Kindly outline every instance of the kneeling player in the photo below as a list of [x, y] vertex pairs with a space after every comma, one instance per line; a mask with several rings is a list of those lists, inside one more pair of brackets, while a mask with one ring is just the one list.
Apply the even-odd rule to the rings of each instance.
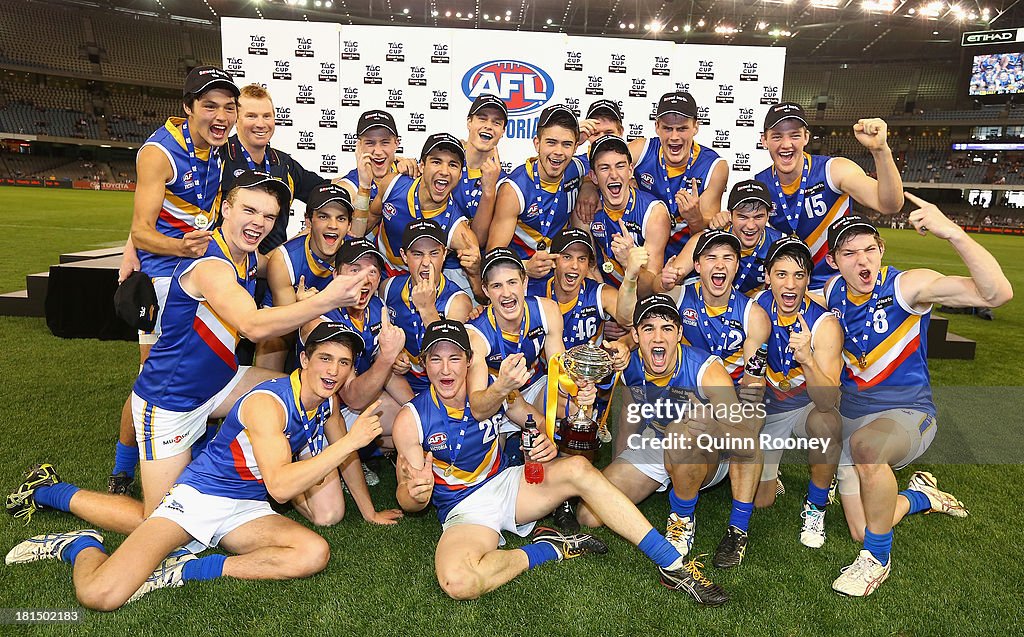
[[[470, 410], [467, 381], [474, 352], [466, 328], [459, 322], [444, 319], [428, 326], [422, 342], [429, 390], [418, 394], [397, 416], [393, 434], [400, 457], [400, 481], [396, 495], [405, 511], [420, 511], [433, 501], [444, 529], [434, 556], [438, 581], [447, 594], [456, 599], [475, 599], [541, 563], [608, 551], [604, 544], [589, 534], [565, 536], [551, 529], [537, 528], [531, 543], [514, 550], [497, 550], [504, 542], [501, 532], [508, 531], [524, 537], [533, 529], [534, 523], [566, 499], [578, 495], [620, 535], [637, 546], [659, 566], [663, 585], [688, 592], [706, 605], [720, 605], [728, 599], [724, 591], [704, 579], [694, 562], [685, 565], [679, 553], [651, 526], [633, 504], [582, 457], [556, 459], [557, 449], [542, 433], [530, 453], [530, 460], [545, 463], [542, 483], [528, 483], [522, 466], [509, 467], [500, 451], [495, 419], [476, 420]], [[530, 415], [540, 422], [543, 416], [519, 397], [504, 406], [508, 418], [522, 427]], [[584, 385], [580, 403], [591, 404], [596, 394], [593, 385]]]
[[[297, 509], [312, 520], [324, 515], [328, 524], [339, 521], [345, 506], [338, 481], [338, 471], [358, 482], [362, 477], [355, 451], [380, 434], [380, 424], [372, 406], [345, 431], [334, 394], [352, 369], [353, 356], [362, 349], [361, 339], [341, 324], [322, 324], [311, 334], [298, 371], [290, 377], [264, 381], [235, 404], [218, 433], [201, 455], [187, 467], [160, 505], [108, 558], [100, 533], [90, 530], [36, 536], [15, 546], [6, 556], [7, 565], [56, 558], [73, 564], [76, 596], [86, 608], [111, 611], [155, 589], [180, 586], [186, 581], [228, 576], [240, 579], [289, 579], [313, 575], [326, 567], [331, 551], [324, 538], [294, 521], [274, 512], [267, 500], [268, 496], [282, 503], [294, 500]], [[392, 524], [402, 515], [397, 511], [374, 512], [365, 486], [352, 491], [365, 518], [374, 522]], [[210, 555], [200, 558], [187, 551], [172, 551], [187, 543], [189, 552], [217, 545], [235, 555]]]
[[967, 267], [971, 277], [947, 276], [925, 268], [902, 272], [881, 264], [885, 246], [873, 224], [860, 216], [846, 216], [828, 228], [828, 263], [841, 272], [825, 286], [826, 304], [839, 318], [845, 332], [841, 411], [844, 421], [844, 461], [855, 466], [865, 521], [864, 548], [857, 559], [833, 582], [833, 589], [848, 596], [869, 596], [890, 574], [893, 523], [905, 513], [933, 510], [964, 517], [967, 510], [950, 495], [937, 490], [933, 476], [923, 471], [913, 475], [910, 488], [902, 493], [908, 504], [900, 503], [893, 468], [902, 468], [925, 452], [936, 432], [936, 410], [932, 399], [926, 354], [927, 328], [933, 303], [956, 306], [997, 307], [1012, 299], [1012, 289], [995, 258], [932, 204], [905, 193], [906, 198], [921, 207], [909, 214], [909, 221], [921, 235], [927, 232], [949, 242]]

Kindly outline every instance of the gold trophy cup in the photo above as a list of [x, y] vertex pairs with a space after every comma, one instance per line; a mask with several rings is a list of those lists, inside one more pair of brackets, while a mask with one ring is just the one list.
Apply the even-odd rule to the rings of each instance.
[[[598, 437], [598, 424], [588, 413], [588, 407], [582, 405], [577, 413], [561, 420], [559, 430], [560, 437], [559, 450], [569, 455], [582, 455], [593, 462], [600, 444]], [[571, 348], [564, 353], [563, 364], [568, 375], [576, 382], [587, 381], [595, 383], [612, 372], [612, 362], [609, 354], [591, 343], [585, 343]]]

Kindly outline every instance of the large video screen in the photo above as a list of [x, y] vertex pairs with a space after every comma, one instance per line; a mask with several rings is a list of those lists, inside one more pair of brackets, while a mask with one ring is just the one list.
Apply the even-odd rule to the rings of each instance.
[[983, 96], [1004, 94], [1008, 95], [1024, 93], [1024, 53], [1015, 52], [1013, 53], [994, 53], [974, 56], [973, 60], [969, 91], [970, 96]]

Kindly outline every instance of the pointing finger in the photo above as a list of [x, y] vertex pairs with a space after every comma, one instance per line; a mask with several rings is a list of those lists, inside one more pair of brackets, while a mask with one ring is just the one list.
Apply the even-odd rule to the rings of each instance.
[[909, 192], [904, 191], [904, 197], [917, 206], [922, 207], [930, 204], [926, 201]]

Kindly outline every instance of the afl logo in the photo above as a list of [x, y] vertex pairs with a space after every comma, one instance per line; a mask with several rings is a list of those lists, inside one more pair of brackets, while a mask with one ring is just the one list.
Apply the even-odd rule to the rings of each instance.
[[698, 319], [697, 312], [692, 308], [688, 308], [683, 311], [682, 317], [683, 321], [689, 324], [695, 325]]
[[482, 93], [490, 93], [496, 95], [505, 102], [510, 116], [528, 113], [540, 108], [553, 98], [554, 92], [554, 82], [549, 74], [537, 66], [524, 62], [513, 60], [495, 60], [480, 64], [469, 69], [462, 78], [462, 91], [471, 102]]
[[382, 213], [385, 218], [390, 220], [396, 213], [397, 211], [394, 205], [390, 203], [385, 203], [382, 207]]
[[427, 441], [428, 445], [431, 450], [439, 450], [444, 449], [447, 445], [447, 434], [443, 431], [430, 435]]
[[591, 225], [591, 230], [592, 234], [596, 237], [605, 237], [605, 227], [603, 222], [599, 221], [594, 221]]
[[533, 203], [527, 210], [524, 215], [524, 219], [531, 219], [540, 215], [541, 210], [537, 203]]
[[641, 184], [646, 188], [651, 188], [654, 183], [654, 177], [649, 173], [642, 173], [640, 177]]

